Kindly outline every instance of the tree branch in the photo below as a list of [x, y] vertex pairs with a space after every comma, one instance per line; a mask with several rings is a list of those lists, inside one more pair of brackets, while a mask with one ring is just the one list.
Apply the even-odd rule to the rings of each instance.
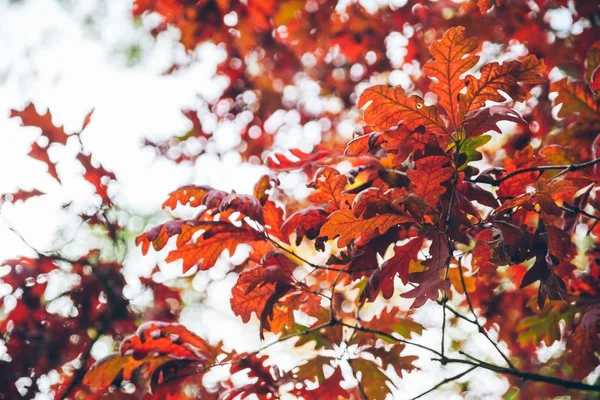
[[585, 211], [579, 207], [575, 206], [573, 206], [565, 202], [562, 207], [558, 207], [565, 211], [577, 213], [585, 216], [591, 219], [593, 219], [597, 221], [600, 221], [600, 217], [589, 213]]
[[600, 163], [600, 157], [589, 161], [578, 164], [566, 165], [552, 165], [532, 167], [522, 169], [515, 171], [496, 179], [487, 178], [479, 176], [473, 179], [464, 179], [467, 181], [474, 183], [484, 183], [498, 186], [503, 182], [516, 176], [524, 173], [535, 172], [542, 172], [549, 170], [560, 170], [562, 171], [550, 179], [554, 179], [566, 173], [586, 168], [594, 165]]
[[474, 322], [477, 326], [479, 331], [494, 347], [497, 351], [502, 357], [511, 369], [516, 370], [516, 368], [505, 354], [501, 350], [496, 342], [490, 338], [487, 332], [484, 327], [480, 324], [472, 303], [468, 294], [464, 277], [464, 275], [460, 261], [458, 266], [459, 270], [459, 274], [464, 294], [468, 304], [468, 306], [474, 318]]
[[477, 368], [479, 367], [477, 366], [472, 366], [472, 367], [458, 374], [443, 380], [434, 386], [430, 389], [411, 399], [412, 400], [416, 400], [434, 391], [440, 387], [447, 383], [452, 382], [466, 375]]
[[542, 382], [571, 389], [600, 392], [600, 385], [591, 385], [575, 381], [564, 380], [559, 378], [533, 373], [510, 369], [511, 368], [502, 367], [479, 360], [463, 352], [460, 353], [474, 360], [474, 361], [461, 359], [447, 358], [444, 360], [447, 364], [452, 363], [465, 364], [475, 366], [501, 374], [515, 376], [524, 380], [528, 380], [538, 382]]

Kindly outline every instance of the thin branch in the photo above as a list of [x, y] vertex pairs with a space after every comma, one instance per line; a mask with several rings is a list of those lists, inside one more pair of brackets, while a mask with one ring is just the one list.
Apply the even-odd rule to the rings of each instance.
[[501, 350], [496, 342], [490, 338], [487, 332], [484, 327], [480, 324], [472, 303], [469, 297], [464, 276], [460, 262], [459, 263], [458, 268], [462, 287], [470, 310], [474, 318], [474, 321], [477, 326], [480, 333], [490, 342], [512, 370], [516, 370], [516, 368], [505, 354]]
[[398, 338], [386, 332], [373, 329], [366, 328], [358, 325], [351, 325], [339, 320], [335, 322], [348, 328], [363, 332], [371, 333], [377, 335], [387, 338], [391, 340], [395, 341], [420, 348], [426, 350], [435, 354], [443, 359], [446, 357], [439, 352], [426, 346], [410, 341], [404, 339]]
[[522, 169], [512, 172], [497, 179], [487, 179], [480, 176], [473, 179], [464, 179], [467, 181], [475, 183], [484, 183], [496, 186], [500, 185], [501, 183], [518, 175], [531, 172], [542, 172], [549, 170], [562, 170], [558, 174], [551, 178], [551, 180], [556, 178], [566, 173], [586, 168], [600, 163], [600, 157], [580, 164], [564, 165], [552, 165], [532, 167]]
[[472, 367], [458, 374], [443, 380], [434, 386], [430, 389], [411, 399], [412, 400], [416, 400], [434, 391], [445, 384], [448, 383], [455, 381], [466, 375], [475, 369], [479, 367], [477, 366], [472, 366]]
[[450, 363], [454, 363], [470, 365], [489, 370], [497, 373], [519, 377], [523, 380], [528, 380], [538, 382], [542, 382], [571, 389], [600, 392], [600, 385], [591, 385], [580, 382], [564, 380], [559, 378], [516, 370], [504, 367], [497, 366], [477, 359], [462, 352], [461, 353], [477, 361], [473, 361], [461, 359], [447, 358], [443, 360], [446, 364]]
[[[456, 194], [458, 179], [459, 177], [457, 168], [458, 166], [458, 158], [461, 145], [461, 141], [456, 141], [455, 144], [456, 147], [454, 153], [454, 172], [452, 188], [448, 208], [446, 213], [444, 231], [446, 238], [448, 250], [448, 257], [446, 261], [444, 280], [447, 282], [449, 278], [449, 271], [450, 265], [453, 255], [453, 250], [452, 242], [448, 234], [451, 214], [453, 204]], [[442, 357], [445, 353], [446, 316], [446, 309], [445, 305], [448, 301], [447, 289], [445, 286], [443, 293], [443, 297], [442, 301], [443, 305], [442, 312], [442, 333], [440, 346]]]
[[575, 206], [573, 206], [565, 202], [563, 206], [558, 208], [560, 208], [565, 211], [577, 213], [585, 216], [591, 219], [593, 219], [597, 221], [600, 221], [600, 217], [589, 213], [585, 211], [579, 207]]
[[546, 383], [571, 389], [576, 389], [588, 391], [595, 391], [600, 392], [600, 385], [591, 385], [575, 381], [570, 381], [545, 375], [521, 371], [514, 369], [499, 366], [482, 361], [464, 352], [459, 352], [463, 355], [471, 359], [471, 360], [453, 358], [449, 358], [441, 355], [438, 351], [417, 343], [398, 338], [385, 332], [348, 324], [341, 321], [336, 321], [336, 323], [349, 328], [382, 336], [395, 341], [421, 348], [435, 354], [439, 357], [432, 360], [441, 362], [443, 364], [455, 363], [469, 365], [475, 367], [489, 370], [500, 374], [516, 376], [524, 380], [528, 380]]
[[330, 320], [329, 322], [318, 325], [312, 328], [310, 328], [304, 331], [290, 334], [279, 337], [278, 339], [259, 348], [260, 349], [255, 350], [236, 360], [220, 363], [219, 362], [209, 365], [203, 367], [196, 373], [205, 373], [213, 368], [218, 367], [238, 364], [247, 359], [267, 349], [276, 344], [290, 339], [307, 335], [311, 333], [333, 325], [335, 324], [335, 320]]
[[336, 272], [340, 272], [348, 274], [359, 272], [363, 272], [376, 270], [378, 267], [371, 267], [358, 269], [351, 271], [349, 271], [344, 268], [339, 268], [324, 266], [319, 265], [311, 262], [299, 255], [292, 250], [282, 245], [264, 232], [261, 232], [264, 234], [262, 236], [276, 247], [296, 258], [315, 269]]
[[446, 303], [440, 300], [435, 301], [440, 305], [442, 305], [456, 317], [464, 320], [472, 324], [476, 324], [477, 323], [473, 320], [467, 317], [456, 310]]

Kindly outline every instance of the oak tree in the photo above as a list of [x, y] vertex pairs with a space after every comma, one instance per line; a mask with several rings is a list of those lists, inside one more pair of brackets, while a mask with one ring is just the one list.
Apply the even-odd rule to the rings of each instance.
[[[173, 25], [181, 31], [181, 43], [190, 51], [207, 40], [221, 45], [228, 57], [216, 73], [228, 78], [229, 86], [208, 109], [218, 123], [245, 120], [239, 152], [250, 163], [260, 158], [269, 172], [257, 181], [253, 193], [235, 193], [207, 186], [187, 185], [168, 195], [162, 206], [172, 217], [132, 239], [118, 217], [106, 185], [119, 177], [97, 164], [81, 144], [78, 158], [103, 205], [91, 215], [80, 214], [82, 223], [101, 230], [116, 246], [131, 239], [143, 254], [166, 249], [164, 268], [181, 268], [183, 279], [215, 267], [219, 260], [243, 247], [249, 255], [228, 272], [236, 277], [230, 296], [230, 309], [244, 323], [256, 323], [263, 346], [252, 351], [238, 351], [202, 338], [178, 323], [182, 291], [143, 276], [140, 281], [155, 298], [152, 309], [137, 310], [124, 293], [123, 260], [110, 260], [97, 248], [74, 260], [56, 252], [2, 262], [10, 271], [0, 279], [9, 286], [17, 304], [2, 316], [0, 328], [10, 361], [0, 360], [0, 383], [6, 398], [33, 397], [39, 376], [59, 371], [52, 391], [57, 398], [232, 399], [236, 398], [383, 399], [394, 393], [394, 382], [416, 371], [423, 361], [457, 367], [458, 373], [422, 389], [422, 396], [479, 369], [505, 376], [511, 385], [507, 394], [526, 399], [567, 395], [576, 398], [599, 396], [598, 374], [600, 341], [600, 49], [599, 6], [587, 1], [497, 1], [437, 2], [415, 1], [368, 10], [356, 1], [344, 6], [335, 1], [136, 0], [133, 15], [157, 13], [163, 18], [154, 35]], [[296, 110], [301, 125], [318, 120], [325, 127], [321, 143], [312, 149], [272, 149], [276, 136], [267, 122], [280, 110]], [[68, 317], [47, 312], [46, 278], [61, 271], [79, 276], [79, 282], [61, 296], [70, 298], [78, 312]], [[53, 124], [50, 114], [40, 115], [33, 105], [12, 113], [23, 125], [39, 127], [51, 146], [79, 139]], [[461, 340], [448, 341], [447, 330], [460, 324], [472, 325], [503, 362], [477, 358]], [[214, 139], [195, 110], [185, 110], [194, 128], [179, 140], [147, 144], [163, 155], [193, 137], [207, 144]], [[307, 80], [318, 84], [319, 96], [344, 105], [316, 110], [286, 94]], [[303, 347], [303, 360], [292, 369], [282, 369], [266, 355], [268, 347], [284, 342]], [[577, 20], [571, 32], [553, 32], [547, 17], [565, 5]], [[291, 171], [304, 174], [310, 195], [296, 199], [280, 182]], [[433, 304], [439, 309], [440, 328], [425, 326], [415, 318], [418, 309]], [[97, 341], [106, 336], [121, 344], [107, 357], [94, 361], [90, 351]], [[391, 32], [402, 32], [404, 57], [398, 65], [385, 49]], [[45, 163], [53, 179], [61, 178], [46, 148], [34, 143], [28, 156]], [[25, 201], [44, 194], [37, 190], [2, 195], [1, 202]], [[353, 137], [345, 140], [334, 127], [350, 118], [356, 126]], [[559, 341], [564, 347], [548, 361], [538, 358], [539, 350]], [[411, 82], [389, 86], [390, 70], [403, 70]], [[432, 345], [418, 339], [427, 330], [439, 330], [441, 341]], [[26, 375], [31, 386], [19, 391], [13, 382]], [[182, 153], [174, 162], [187, 162], [201, 156]], [[489, 43], [500, 44], [497, 54], [490, 54]], [[183, 207], [192, 218], [178, 218]]]

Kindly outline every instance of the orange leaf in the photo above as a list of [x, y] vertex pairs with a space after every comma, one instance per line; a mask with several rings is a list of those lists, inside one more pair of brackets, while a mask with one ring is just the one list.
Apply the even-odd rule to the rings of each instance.
[[353, 196], [343, 192], [348, 182], [347, 178], [334, 168], [330, 167], [324, 167], [316, 173], [314, 182], [308, 185], [316, 190], [309, 195], [308, 199], [315, 204], [324, 205], [327, 212], [332, 212], [339, 209], [348, 208]]
[[550, 92], [557, 92], [558, 94], [555, 100], [555, 104], [563, 104], [557, 115], [563, 118], [567, 116], [571, 113], [579, 113], [579, 120], [600, 120], [600, 107], [594, 98], [592, 91], [586, 85], [581, 82], [570, 82], [566, 78], [551, 84]]
[[463, 272], [463, 276], [467, 293], [473, 293], [476, 289], [476, 280], [474, 277], [466, 275], [466, 269], [460, 266], [455, 268], [450, 268], [448, 271], [448, 276], [450, 281], [452, 285], [460, 294], [464, 294], [464, 291], [461, 278], [460, 276], [460, 272], [458, 268], [462, 268]]
[[356, 218], [351, 210], [338, 210], [330, 215], [326, 223], [321, 227], [320, 236], [327, 237], [331, 239], [339, 236], [338, 243], [338, 247], [345, 247], [353, 240], [359, 238], [364, 242], [368, 241], [374, 236], [383, 234], [389, 229], [394, 226], [402, 223], [413, 222], [413, 218], [406, 216], [388, 213], [386, 214], [381, 214], [369, 219]]
[[298, 149], [290, 149], [289, 152], [292, 156], [292, 159], [285, 154], [277, 153], [272, 154], [266, 161], [267, 168], [277, 171], [287, 171], [302, 168], [310, 165], [318, 161], [335, 155], [335, 152], [323, 146], [319, 145], [310, 153], [306, 153]]
[[263, 209], [264, 223], [264, 227], [267, 233], [272, 236], [277, 238], [285, 243], [289, 244], [289, 235], [284, 235], [281, 230], [284, 221], [283, 218], [284, 213], [283, 209], [277, 206], [273, 201], [267, 200], [264, 204]]
[[402, 86], [397, 86], [394, 88], [383, 85], [377, 85], [367, 88], [361, 95], [358, 102], [358, 108], [367, 105], [364, 114], [364, 118], [367, 123], [373, 126], [375, 130], [383, 132], [394, 126], [398, 125], [403, 122], [410, 129], [415, 129], [420, 126], [424, 126], [426, 131], [435, 135], [447, 137], [448, 133], [444, 123], [438, 114], [436, 106], [426, 106], [422, 98], [415, 95], [407, 97]]
[[443, 35], [441, 40], [433, 42], [429, 49], [430, 53], [434, 57], [434, 61], [429, 61], [424, 65], [423, 70], [429, 76], [437, 79], [437, 82], [431, 85], [431, 90], [439, 96], [439, 103], [446, 111], [454, 127], [458, 127], [460, 122], [459, 108], [458, 105], [459, 93], [464, 87], [464, 83], [460, 76], [472, 68], [477, 64], [479, 57], [470, 54], [477, 46], [477, 40], [475, 37], [465, 38], [464, 34], [465, 28], [459, 26], [447, 30]]
[[405, 125], [400, 125], [399, 127], [393, 130], [388, 130], [381, 135], [383, 142], [381, 145], [389, 154], [394, 154], [393, 163], [396, 164], [400, 164], [406, 160], [413, 152], [424, 151], [426, 145], [435, 143], [435, 136], [429, 133], [425, 133], [422, 129], [409, 130]]
[[318, 237], [319, 231], [327, 219], [327, 213], [323, 208], [311, 207], [296, 212], [287, 218], [281, 227], [282, 234], [289, 237], [294, 233], [296, 234], [296, 243], [298, 246], [305, 236], [309, 239], [314, 239]]
[[294, 264], [281, 253], [277, 252], [271, 252], [266, 255], [258, 266], [241, 274], [232, 289], [231, 306], [234, 313], [242, 318], [243, 323], [249, 322], [252, 313], [255, 313], [260, 320], [260, 334], [262, 339], [264, 330], [270, 330], [270, 321], [273, 317], [274, 307], [279, 300], [295, 288], [292, 273]]
[[187, 185], [189, 186], [184, 186], [170, 193], [168, 198], [163, 202], [162, 207], [165, 208], [169, 207], [174, 210], [177, 206], [177, 204], [188, 205], [192, 207], [197, 207], [201, 205], [203, 198], [206, 194], [214, 189], [209, 186], [203, 186]]
[[442, 166], [449, 162], [448, 158], [444, 156], [430, 156], [416, 161], [416, 170], [408, 169], [407, 174], [414, 187], [411, 191], [424, 199], [430, 206], [434, 207], [437, 203], [439, 196], [446, 192], [446, 188], [440, 185], [451, 177], [454, 172], [453, 168]]
[[480, 108], [484, 106], [486, 101], [491, 101], [502, 102], [506, 100], [505, 96], [498, 91], [502, 91], [515, 101], [523, 101], [528, 99], [532, 95], [518, 84], [520, 83], [539, 84], [544, 83], [545, 79], [544, 77], [545, 67], [543, 60], [537, 59], [533, 54], [525, 57], [522, 61], [507, 61], [500, 64], [496, 62], [486, 64], [482, 68], [480, 78], [475, 78], [472, 74], [465, 77], [467, 88], [467, 93], [460, 95], [460, 103], [461, 117], [469, 112]]
[[133, 380], [135, 371], [141, 371], [147, 381], [153, 375], [155, 371], [168, 362], [175, 360], [186, 360], [189, 364], [204, 365], [214, 362], [216, 355], [212, 348], [201, 338], [189, 331], [181, 325], [150, 321], [143, 324], [139, 327], [135, 334], [124, 339], [118, 353], [110, 355], [94, 364], [84, 377], [84, 383], [89, 386], [93, 391], [104, 390], [109, 388], [118, 377], [122, 376], [122, 380]]
[[179, 259], [183, 259], [183, 274], [197, 264], [201, 270], [206, 270], [214, 266], [218, 258], [224, 250], [228, 250], [231, 256], [239, 244], [262, 240], [258, 233], [243, 226], [239, 227], [223, 222], [210, 222], [210, 227], [197, 238], [194, 242], [183, 245], [171, 251], [166, 259], [168, 263]]

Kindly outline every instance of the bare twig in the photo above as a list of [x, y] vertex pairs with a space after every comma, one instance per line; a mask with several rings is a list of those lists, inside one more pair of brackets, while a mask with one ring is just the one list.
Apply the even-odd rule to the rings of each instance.
[[459, 269], [459, 274], [464, 294], [467, 301], [468, 306], [474, 318], [474, 322], [477, 326], [480, 333], [490, 342], [512, 370], [516, 370], [516, 368], [505, 354], [501, 350], [496, 342], [490, 338], [487, 332], [484, 327], [480, 324], [472, 303], [469, 297], [464, 276], [460, 262], [459, 263], [458, 267]]
[[466, 375], [475, 369], [479, 367], [477, 366], [472, 366], [472, 367], [458, 374], [443, 380], [428, 390], [415, 397], [414, 397], [410, 400], [416, 400], [434, 391], [445, 384], [448, 383], [455, 381]]
[[485, 183], [497, 186], [503, 182], [516, 176], [524, 173], [535, 172], [542, 172], [549, 170], [561, 170], [558, 174], [551, 178], [551, 180], [556, 178], [566, 173], [586, 168], [600, 163], [600, 157], [580, 164], [564, 165], [552, 165], [532, 167], [522, 169], [512, 172], [497, 179], [489, 179], [478, 177], [471, 179], [464, 179], [470, 182], [477, 183]]

